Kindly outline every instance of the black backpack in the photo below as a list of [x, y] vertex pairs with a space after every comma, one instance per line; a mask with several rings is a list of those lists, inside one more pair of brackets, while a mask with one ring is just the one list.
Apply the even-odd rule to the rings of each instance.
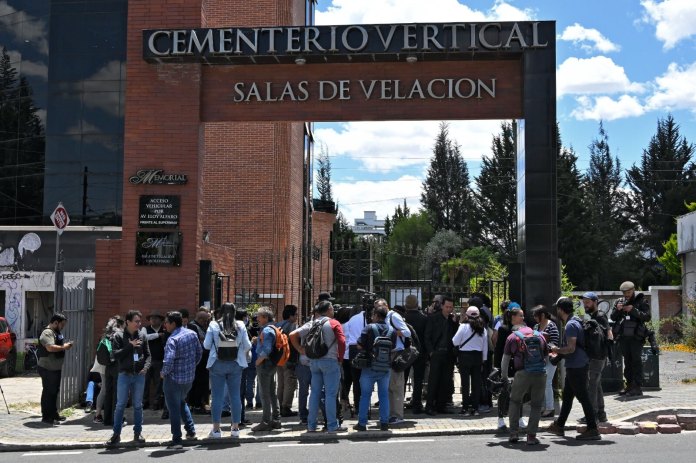
[[323, 357], [329, 352], [329, 346], [325, 343], [323, 335], [323, 327], [330, 319], [327, 317], [313, 322], [307, 335], [304, 340], [305, 355], [310, 359], [318, 359]]
[[238, 356], [238, 341], [237, 343], [238, 332], [236, 328], [236, 322], [232, 322], [232, 329], [225, 329], [225, 328], [221, 319], [219, 322], [220, 329], [218, 341], [215, 345], [218, 359], [222, 361], [236, 361]]
[[386, 335], [382, 336], [379, 332], [379, 327], [375, 324], [369, 324], [374, 337], [371, 349], [371, 359], [370, 366], [372, 370], [379, 372], [388, 372], [392, 367], [391, 354], [392, 350], [395, 345], [394, 336], [395, 338], [395, 330], [388, 326]]
[[589, 319], [582, 322], [584, 334], [584, 349], [590, 359], [595, 359], [600, 360], [606, 358], [607, 354], [607, 350], [606, 335], [601, 325], [595, 319]]

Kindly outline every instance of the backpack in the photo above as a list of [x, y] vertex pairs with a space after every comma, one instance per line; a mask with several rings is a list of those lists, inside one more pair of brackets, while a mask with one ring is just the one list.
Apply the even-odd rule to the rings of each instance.
[[97, 361], [100, 365], [105, 366], [109, 366], [113, 361], [112, 345], [110, 339], [104, 336], [100, 341], [97, 347], [96, 352]]
[[607, 350], [606, 335], [601, 325], [595, 319], [589, 319], [582, 322], [584, 334], [584, 349], [590, 359], [596, 359], [600, 360], [606, 358], [607, 354]]
[[[275, 342], [268, 358], [275, 366], [285, 366], [290, 356], [290, 349], [288, 339], [286, 334], [281, 331], [277, 326], [269, 325], [275, 332]], [[260, 336], [262, 343], [263, 341], [263, 329]]]
[[388, 330], [386, 336], [381, 336], [376, 324], [371, 324], [370, 326], [374, 336], [373, 342], [371, 350], [372, 355], [371, 360], [371, 369], [377, 372], [386, 372], [391, 370], [391, 352], [394, 346], [392, 339], [394, 332], [392, 328], [388, 326]]
[[222, 361], [236, 361], [238, 356], [238, 344], [237, 339], [238, 333], [236, 327], [236, 323], [233, 323], [232, 330], [225, 330], [221, 320], [219, 323], [220, 329], [218, 341], [215, 345], [218, 359]]
[[[411, 333], [410, 337], [405, 338], [403, 342], [404, 346], [403, 350], [397, 352], [392, 362], [392, 369], [397, 372], [406, 371], [412, 364], [416, 362], [420, 354], [420, 341], [414, 329], [411, 325], [404, 321], [404, 322]], [[396, 330], [393, 322], [393, 318], [390, 317], [391, 326]]]
[[324, 340], [323, 333], [323, 327], [325, 323], [329, 321], [329, 318], [324, 318], [313, 322], [307, 335], [304, 340], [305, 355], [310, 359], [316, 359], [323, 358], [328, 353], [330, 346], [327, 346]]
[[545, 367], [546, 365], [543, 346], [542, 336], [538, 331], [534, 331], [532, 336], [526, 336], [518, 331], [512, 332], [518, 337], [518, 344], [523, 353], [523, 361], [524, 371], [535, 374], [545, 373]]
[[[299, 353], [294, 347], [291, 342], [289, 343], [290, 351], [290, 356], [286, 364], [287, 367], [292, 368], [298, 363], [299, 359]], [[289, 337], [292, 330], [287, 329], [292, 326], [290, 322], [285, 321], [279, 325], [283, 333]]]

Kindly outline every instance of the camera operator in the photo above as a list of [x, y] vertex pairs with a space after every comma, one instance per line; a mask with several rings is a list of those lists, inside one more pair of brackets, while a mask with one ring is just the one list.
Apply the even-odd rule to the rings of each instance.
[[642, 395], [643, 368], [641, 355], [643, 346], [648, 335], [649, 331], [645, 324], [651, 320], [650, 308], [642, 293], [636, 293], [634, 283], [626, 280], [620, 287], [624, 297], [616, 301], [610, 318], [614, 323], [614, 338], [617, 339], [623, 356], [624, 368], [624, 376], [626, 380], [626, 387], [620, 391], [618, 395], [638, 396]]

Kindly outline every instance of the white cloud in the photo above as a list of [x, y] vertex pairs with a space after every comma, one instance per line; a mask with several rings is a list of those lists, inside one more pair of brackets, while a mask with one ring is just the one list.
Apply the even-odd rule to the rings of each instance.
[[623, 67], [618, 65], [611, 59], [604, 56], [595, 56], [587, 59], [572, 57], [565, 60], [559, 67], [557, 71], [557, 93], [559, 97], [568, 94], [607, 94], [624, 92], [639, 93], [645, 90], [643, 85], [639, 83], [634, 83], [629, 80]]
[[664, 110], [687, 109], [696, 113], [696, 62], [684, 67], [680, 67], [675, 63], [671, 63], [665, 73], [655, 79], [655, 92], [647, 100], [647, 105], [650, 109], [657, 110]]
[[[48, 28], [46, 22], [42, 19], [36, 18], [24, 12], [17, 14], [18, 10], [8, 4], [7, 0], [2, 0], [0, 3], [0, 23], [4, 29], [14, 36], [14, 40], [32, 44], [41, 54], [48, 55]], [[22, 20], [20, 23], [18, 19]]]
[[696, 21], [696, 2], [693, 0], [665, 0], [661, 2], [652, 0], [644, 0], [640, 3], [645, 9], [645, 14], [643, 20], [656, 26], [656, 37], [663, 42], [664, 49], [668, 50], [672, 48], [679, 42], [696, 34], [696, 30], [693, 26]]
[[608, 121], [630, 117], [637, 117], [643, 115], [646, 110], [641, 104], [636, 97], [629, 95], [623, 95], [616, 100], [606, 96], [595, 97], [581, 96], [576, 99], [580, 106], [572, 111], [571, 115], [579, 120], [603, 120]]
[[378, 181], [336, 182], [333, 186], [334, 197], [338, 204], [340, 210], [352, 225], [355, 218], [362, 217], [364, 211], [376, 211], [378, 219], [383, 219], [388, 215], [392, 215], [397, 205], [402, 203], [405, 197], [410, 209], [414, 211], [420, 208], [420, 197], [422, 185], [422, 180], [414, 176], [405, 175], [395, 180]]
[[[435, 139], [439, 131], [439, 121], [385, 121], [383, 122], [352, 122], [340, 124], [339, 128], [318, 126], [314, 136], [318, 141], [326, 144], [332, 156], [344, 156], [354, 159], [360, 168], [372, 172], [387, 172], [398, 169], [410, 168], [417, 171], [419, 175], [424, 172], [430, 160]], [[500, 121], [449, 121], [449, 137], [460, 144], [460, 151], [465, 159], [478, 160], [484, 154], [489, 153], [492, 136], [500, 131]], [[340, 171], [335, 171], [333, 176], [340, 175]]]
[[529, 9], [520, 9], [505, 1], [497, 0], [490, 9], [486, 11], [474, 9], [455, 0], [378, 0], [334, 0], [324, 11], [316, 11], [316, 23], [320, 25], [361, 24], [370, 24], [408, 22], [494, 21], [521, 21], [533, 19], [533, 11]]
[[572, 26], [568, 26], [558, 38], [560, 40], [573, 42], [575, 45], [579, 45], [584, 50], [588, 52], [596, 51], [606, 53], [619, 51], [620, 47], [609, 40], [596, 29], [592, 29], [586, 28], [575, 22]]

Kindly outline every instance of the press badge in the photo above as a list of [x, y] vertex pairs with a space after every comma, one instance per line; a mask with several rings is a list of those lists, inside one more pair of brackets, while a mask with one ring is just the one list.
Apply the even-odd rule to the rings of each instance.
[[134, 352], [133, 357], [134, 362], [140, 361], [139, 360], [139, 354]]
[[631, 317], [630, 316], [626, 316], [625, 319], [627, 320], [631, 320]]

